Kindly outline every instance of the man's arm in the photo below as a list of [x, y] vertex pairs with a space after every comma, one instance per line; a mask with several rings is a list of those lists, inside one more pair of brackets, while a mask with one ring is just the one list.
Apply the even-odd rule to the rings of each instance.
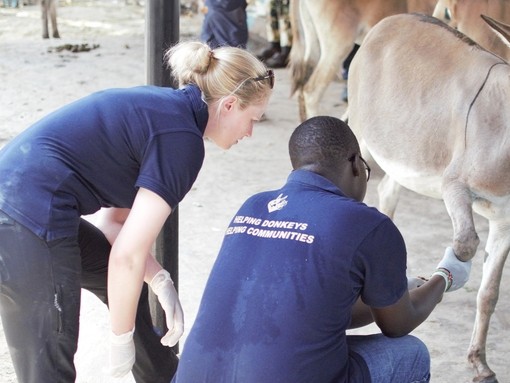
[[352, 309], [351, 318], [351, 322], [348, 329], [353, 329], [365, 326], [374, 322], [374, 318], [373, 318], [371, 310], [369, 306], [362, 302], [361, 298], [358, 298]]
[[397, 337], [405, 335], [412, 331], [426, 319], [435, 307], [441, 300], [444, 292], [450, 291], [454, 291], [462, 287], [468, 280], [471, 268], [471, 261], [463, 262], [457, 258], [452, 248], [448, 247], [442, 259], [429, 280], [421, 286], [410, 291], [406, 291], [402, 297], [394, 304], [390, 306], [382, 308], [371, 308], [372, 314], [376, 323], [384, 334], [390, 337]]
[[[359, 298], [353, 307], [351, 317], [351, 323], [349, 329], [359, 328], [370, 324], [375, 321], [371, 310], [369, 306], [362, 302], [361, 298]], [[419, 287], [423, 285], [427, 280], [427, 279], [420, 277], [408, 277], [408, 290], [410, 291]]]
[[390, 306], [382, 308], [369, 308], [377, 325], [386, 336], [393, 337], [405, 336], [426, 320], [435, 307], [442, 299], [446, 284], [443, 278], [437, 275], [431, 277], [430, 280], [418, 288], [405, 292], [403, 296], [394, 304]]

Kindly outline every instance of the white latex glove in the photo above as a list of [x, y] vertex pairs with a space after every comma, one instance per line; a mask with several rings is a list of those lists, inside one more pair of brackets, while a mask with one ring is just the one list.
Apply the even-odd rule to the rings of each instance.
[[117, 378], [121, 378], [130, 372], [135, 361], [135, 348], [133, 339], [134, 329], [133, 330], [120, 335], [116, 335], [112, 332], [110, 336], [110, 376]]
[[451, 247], [447, 247], [443, 258], [438, 265], [436, 271], [431, 275], [439, 275], [444, 278], [446, 283], [445, 292], [454, 291], [464, 286], [464, 284], [468, 281], [471, 269], [471, 260], [465, 262], [458, 259]]
[[160, 303], [165, 313], [168, 331], [161, 340], [162, 345], [171, 347], [175, 345], [184, 332], [184, 324], [183, 311], [176, 291], [172, 280], [169, 273], [166, 270], [162, 269], [155, 275], [149, 284], [152, 290], [157, 296]]

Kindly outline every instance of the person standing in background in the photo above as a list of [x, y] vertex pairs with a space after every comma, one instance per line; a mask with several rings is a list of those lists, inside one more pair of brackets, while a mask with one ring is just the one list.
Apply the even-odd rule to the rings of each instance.
[[342, 92], [342, 100], [347, 103], [348, 101], [348, 94], [347, 85], [349, 69], [351, 62], [353, 59], [360, 46], [359, 44], [354, 44], [353, 48], [346, 59], [344, 61], [342, 67], [342, 77], [344, 81], [345, 79], [345, 86]]
[[205, 6], [201, 9], [205, 15], [201, 32], [201, 40], [213, 48], [221, 46], [231, 46], [246, 49], [248, 40], [248, 36], [247, 15], [246, 10], [247, 4], [246, 0], [205, 0]]
[[267, 39], [270, 45], [259, 54], [257, 56], [261, 61], [265, 62], [268, 67], [275, 68], [283, 68], [287, 66], [290, 52], [292, 45], [292, 34], [290, 16], [290, 0], [268, 0], [268, 12], [266, 20], [266, 27]]

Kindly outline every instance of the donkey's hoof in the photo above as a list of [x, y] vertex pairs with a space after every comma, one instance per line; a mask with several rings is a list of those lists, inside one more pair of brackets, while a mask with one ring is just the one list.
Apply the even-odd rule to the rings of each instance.
[[473, 379], [473, 381], [475, 383], [498, 383], [498, 381], [495, 374], [490, 374], [492, 375], [484, 377], [478, 376]]

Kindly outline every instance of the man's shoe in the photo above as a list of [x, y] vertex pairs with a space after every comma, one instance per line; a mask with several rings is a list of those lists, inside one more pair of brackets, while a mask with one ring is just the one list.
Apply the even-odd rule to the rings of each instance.
[[276, 53], [270, 58], [265, 62], [268, 67], [275, 68], [285, 68], [287, 65], [290, 52], [290, 47], [283, 47], [280, 52]]
[[287, 65], [289, 56], [282, 53], [283, 52], [279, 52], [274, 54], [271, 58], [266, 61], [266, 65], [271, 68], [285, 68]]
[[264, 62], [269, 59], [273, 56], [278, 53], [280, 53], [281, 49], [280, 47], [275, 45], [271, 45], [271, 46], [265, 49], [255, 57]]

